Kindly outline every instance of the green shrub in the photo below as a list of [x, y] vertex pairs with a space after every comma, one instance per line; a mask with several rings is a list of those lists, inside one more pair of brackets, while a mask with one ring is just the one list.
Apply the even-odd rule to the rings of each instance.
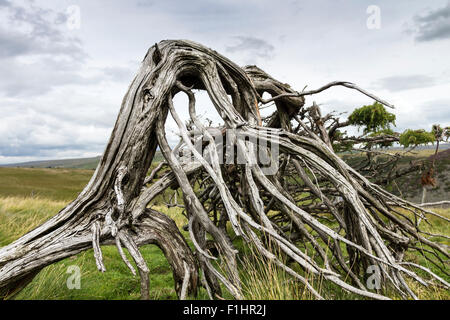
[[363, 131], [365, 135], [370, 132], [375, 132], [382, 129], [388, 129], [392, 123], [395, 127], [395, 122], [396, 116], [390, 112], [386, 111], [385, 107], [381, 103], [375, 102], [371, 105], [366, 105], [360, 108], [355, 109], [349, 117], [348, 119], [351, 125], [355, 125], [359, 127], [364, 127]]
[[435, 139], [435, 137], [433, 133], [432, 132], [428, 132], [422, 129], [418, 130], [415, 130], [407, 129], [400, 135], [399, 140], [400, 145], [401, 145], [406, 148], [407, 147], [412, 146], [425, 145], [429, 143], [434, 143]]

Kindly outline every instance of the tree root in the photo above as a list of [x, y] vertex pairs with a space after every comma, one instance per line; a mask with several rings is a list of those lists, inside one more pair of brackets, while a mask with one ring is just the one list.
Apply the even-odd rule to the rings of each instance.
[[[301, 283], [319, 300], [326, 296], [314, 288], [306, 278], [305, 274], [324, 279], [351, 293], [374, 299], [387, 299], [386, 293], [391, 288], [404, 297], [418, 298], [405, 281], [406, 276], [428, 287], [432, 282], [419, 276], [412, 268], [417, 268], [426, 272], [443, 287], [449, 288], [449, 283], [426, 268], [404, 260], [406, 251], [419, 245], [448, 258], [448, 249], [427, 237], [416, 222], [431, 214], [448, 222], [446, 218], [390, 194], [364, 177], [335, 154], [320, 127], [315, 131], [298, 117], [305, 103], [305, 97], [338, 85], [354, 89], [388, 106], [387, 102], [349, 82], [337, 81], [316, 90], [297, 92], [255, 67], [241, 68], [216, 52], [190, 41], [163, 41], [149, 49], [140, 69], [124, 98], [119, 116], [104, 154], [91, 180], [78, 198], [47, 222], [0, 250], [0, 297], [7, 297], [21, 289], [45, 266], [93, 247], [97, 267], [102, 272], [106, 271], [100, 245], [115, 244], [122, 259], [135, 276], [136, 271], [122, 249], [122, 244], [131, 255], [141, 278], [141, 298], [149, 299], [150, 271], [138, 247], [150, 243], [159, 245], [172, 267], [177, 294], [181, 300], [197, 292], [199, 284], [205, 288], [210, 298], [221, 296], [222, 285], [236, 300], [245, 298], [239, 273], [238, 252], [231, 239], [242, 238], [245, 244], [254, 246], [258, 254], [271, 261]], [[190, 238], [195, 248], [194, 254], [174, 222], [165, 215], [150, 208], [155, 197], [169, 188], [182, 190]], [[224, 122], [224, 127], [208, 128], [196, 115], [194, 90], [205, 90]], [[165, 137], [165, 122], [170, 113], [180, 130], [181, 141], [173, 150]], [[173, 96], [180, 92], [188, 95], [189, 127], [179, 116], [172, 102]], [[276, 103], [276, 111], [266, 126], [262, 125], [258, 104]], [[368, 267], [379, 269], [380, 288], [372, 291], [365, 283]], [[165, 159], [146, 177], [158, 145]], [[446, 271], [447, 263], [425, 256], [429, 261]], [[156, 175], [164, 166], [171, 170], [157, 179]], [[206, 240], [209, 235], [217, 254], [213, 254]], [[292, 129], [293, 120], [298, 123], [299, 132]], [[261, 99], [264, 92], [272, 95], [271, 99]], [[277, 169], [268, 174], [267, 168]]]

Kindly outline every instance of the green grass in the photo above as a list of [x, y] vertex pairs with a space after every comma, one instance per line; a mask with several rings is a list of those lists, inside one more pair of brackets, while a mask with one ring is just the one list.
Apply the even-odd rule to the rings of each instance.
[[38, 196], [53, 200], [73, 200], [88, 182], [94, 171], [90, 170], [58, 169], [28, 168], [10, 168], [2, 167], [0, 170], [0, 195], [4, 197], [9, 196], [33, 197]]
[[[28, 286], [17, 295], [14, 299], [90, 299], [124, 300], [131, 299], [139, 299], [140, 295], [139, 288], [139, 277], [133, 276], [121, 259], [115, 247], [102, 247], [105, 265], [108, 271], [101, 273], [97, 270], [93, 257], [93, 251], [89, 250], [45, 268]], [[156, 246], [142, 246], [141, 252], [146, 260], [151, 273], [150, 299], [177, 299], [174, 287], [173, 278], [169, 265], [160, 251]], [[68, 271], [68, 266], [78, 266], [81, 272], [80, 289], [68, 289], [67, 282], [71, 275]]]
[[[111, 246], [103, 246], [102, 251], [107, 272], [103, 273], [98, 272], [95, 263], [92, 250], [86, 251], [47, 267], [22, 291], [14, 298], [18, 299], [138, 299], [140, 295], [139, 290], [139, 278], [133, 276], [121, 259], [115, 247]], [[31, 198], [17, 197], [0, 197], [0, 246], [6, 245], [36, 227], [63, 208], [67, 203], [63, 201], [51, 200], [35, 197]], [[155, 299], [177, 299], [171, 269], [160, 249], [154, 245], [141, 246], [141, 251], [148, 264], [151, 274], [151, 285], [150, 298]], [[81, 289], [68, 289], [66, 282], [71, 274], [67, 273], [67, 268], [74, 265], [79, 267], [81, 272]], [[166, 213], [173, 218], [179, 227], [186, 223], [184, 216], [179, 213], [179, 209], [172, 209], [169, 213], [164, 206], [155, 208]]]
[[[5, 246], [42, 223], [65, 207], [69, 202], [75, 198], [88, 182], [93, 172], [92, 170], [19, 168], [0, 168], [0, 246]], [[102, 248], [107, 272], [101, 273], [97, 271], [92, 250], [86, 251], [47, 267], [23, 290], [14, 298], [18, 299], [138, 299], [140, 295], [139, 290], [139, 278], [132, 275], [121, 259], [115, 247], [106, 246]], [[142, 246], [141, 251], [149, 266], [151, 273], [151, 287], [150, 298], [155, 299], [177, 299], [171, 269], [160, 249], [154, 245]], [[81, 273], [81, 289], [68, 289], [66, 282], [71, 274], [67, 273], [67, 268], [72, 265], [79, 266]], [[159, 207], [155, 209], [168, 213], [180, 227], [186, 223], [185, 218], [179, 213], [179, 209], [172, 209], [169, 213], [165, 207]]]

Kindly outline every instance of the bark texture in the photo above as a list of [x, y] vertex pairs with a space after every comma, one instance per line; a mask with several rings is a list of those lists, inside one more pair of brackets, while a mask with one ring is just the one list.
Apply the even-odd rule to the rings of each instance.
[[[429, 239], [427, 234], [421, 232], [418, 221], [425, 220], [427, 215], [438, 215], [394, 196], [372, 183], [342, 161], [333, 151], [319, 123], [313, 128], [305, 125], [300, 116], [307, 97], [337, 85], [354, 89], [387, 105], [388, 103], [348, 82], [334, 82], [316, 90], [297, 92], [254, 66], [242, 68], [216, 52], [194, 42], [166, 40], [154, 45], [148, 51], [123, 100], [115, 126], [103, 156], [90, 182], [76, 199], [47, 222], [0, 250], [0, 297], [10, 297], [26, 285], [43, 267], [92, 247], [99, 271], [106, 271], [101, 252], [101, 245], [115, 245], [132, 272], [140, 275], [142, 298], [147, 299], [151, 275], [138, 247], [145, 244], [156, 244], [162, 249], [173, 270], [177, 293], [181, 299], [197, 292], [199, 286], [204, 286], [211, 298], [216, 298], [224, 288], [239, 300], [244, 297], [238, 269], [238, 252], [232, 242], [237, 237], [255, 248], [260, 255], [274, 262], [311, 291], [316, 298], [323, 298], [305, 278], [305, 273], [330, 281], [350, 292], [376, 299], [385, 299], [383, 292], [366, 289], [364, 278], [367, 267], [371, 265], [380, 268], [382, 282], [406, 297], [417, 298], [403, 278], [407, 276], [426, 286], [435, 281], [448, 288], [449, 284], [425, 268], [403, 260], [405, 250], [422, 246], [441, 256], [449, 257], [448, 249]], [[181, 190], [191, 240], [196, 248], [193, 253], [173, 221], [165, 215], [150, 208], [153, 199], [170, 188]], [[225, 125], [218, 128], [207, 127], [196, 114], [194, 90], [206, 90]], [[166, 139], [164, 127], [169, 113], [180, 129], [180, 143], [172, 149]], [[179, 117], [171, 100], [177, 93], [186, 94], [189, 100], [189, 123]], [[264, 126], [258, 108], [270, 102], [276, 103], [276, 111]], [[221, 151], [229, 155], [233, 150], [244, 158], [244, 163], [220, 163]], [[158, 145], [165, 159], [152, 173], [148, 172]], [[276, 173], [266, 174], [260, 156], [279, 166]], [[413, 271], [415, 267], [427, 270], [432, 279], [423, 279]], [[123, 253], [123, 247], [129, 251], [137, 268], [138, 273]], [[428, 259], [446, 271], [446, 265], [440, 258], [432, 259]], [[216, 145], [216, 135], [222, 136], [227, 143]], [[275, 145], [281, 152], [275, 157], [269, 152]], [[268, 100], [261, 99], [265, 91], [273, 97]], [[196, 149], [200, 135], [203, 152]], [[252, 140], [266, 143], [267, 147], [253, 144]], [[157, 179], [162, 167], [169, 170]], [[302, 250], [302, 246], [310, 246], [314, 252]], [[293, 264], [300, 266], [301, 272], [295, 271]], [[180, 157], [187, 150], [192, 156]], [[298, 129], [292, 128], [295, 119]]]

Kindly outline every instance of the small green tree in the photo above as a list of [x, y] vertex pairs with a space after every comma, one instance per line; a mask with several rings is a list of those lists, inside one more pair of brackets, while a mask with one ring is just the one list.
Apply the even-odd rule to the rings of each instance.
[[413, 146], [415, 147], [419, 145], [424, 145], [435, 142], [435, 136], [432, 132], [428, 132], [422, 129], [415, 130], [407, 129], [400, 135], [399, 140], [399, 144], [406, 148]]
[[383, 129], [390, 129], [390, 125], [395, 125], [396, 116], [392, 113], [388, 112], [382, 104], [378, 102], [374, 102], [374, 103], [370, 105], [366, 105], [360, 108], [355, 109], [349, 117], [348, 120], [350, 125], [355, 125], [359, 127], [363, 127], [363, 133], [366, 134], [379, 131]]

